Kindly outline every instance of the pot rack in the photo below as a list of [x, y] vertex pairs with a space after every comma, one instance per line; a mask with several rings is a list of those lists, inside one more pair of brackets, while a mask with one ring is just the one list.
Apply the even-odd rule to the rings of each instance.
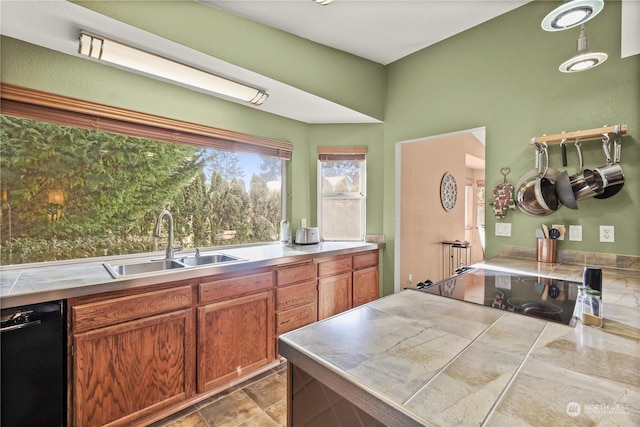
[[627, 124], [622, 125], [608, 126], [587, 130], [569, 132], [565, 132], [558, 134], [548, 135], [544, 135], [531, 138], [528, 144], [533, 145], [541, 144], [545, 143], [549, 145], [562, 143], [562, 141], [575, 140], [585, 140], [601, 138], [606, 134], [622, 135], [627, 133]]

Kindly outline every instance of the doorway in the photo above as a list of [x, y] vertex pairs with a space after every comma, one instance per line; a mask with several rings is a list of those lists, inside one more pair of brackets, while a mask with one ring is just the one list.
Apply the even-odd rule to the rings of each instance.
[[[405, 287], [415, 287], [417, 283], [428, 279], [434, 282], [449, 276], [449, 259], [442, 242], [469, 241], [469, 253], [463, 264], [470, 264], [484, 259], [484, 187], [485, 127], [478, 128], [396, 143], [396, 212], [394, 286], [396, 292]], [[450, 183], [445, 186], [449, 192], [443, 204], [441, 188], [444, 178]], [[452, 177], [455, 182], [455, 202], [451, 201]]]

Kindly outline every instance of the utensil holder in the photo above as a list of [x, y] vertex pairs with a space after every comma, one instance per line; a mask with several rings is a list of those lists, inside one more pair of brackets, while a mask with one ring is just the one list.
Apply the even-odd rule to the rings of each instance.
[[555, 263], [557, 258], [556, 239], [546, 239], [537, 239], [537, 261], [547, 263]]

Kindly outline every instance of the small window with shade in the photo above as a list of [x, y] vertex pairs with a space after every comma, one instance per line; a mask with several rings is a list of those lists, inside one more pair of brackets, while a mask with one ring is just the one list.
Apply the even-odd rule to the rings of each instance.
[[365, 223], [366, 213], [366, 159], [367, 147], [318, 147], [318, 224], [320, 231], [321, 239], [327, 241], [363, 241], [366, 229]]

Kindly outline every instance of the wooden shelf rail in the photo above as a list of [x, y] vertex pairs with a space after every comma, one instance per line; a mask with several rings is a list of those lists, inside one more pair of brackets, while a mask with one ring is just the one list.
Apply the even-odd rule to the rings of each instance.
[[568, 132], [558, 134], [538, 136], [527, 142], [531, 145], [545, 143], [549, 145], [558, 144], [564, 140], [570, 141], [594, 139], [603, 137], [604, 134], [618, 134], [623, 135], [627, 133], [627, 124], [621, 125], [609, 126], [587, 130]]

